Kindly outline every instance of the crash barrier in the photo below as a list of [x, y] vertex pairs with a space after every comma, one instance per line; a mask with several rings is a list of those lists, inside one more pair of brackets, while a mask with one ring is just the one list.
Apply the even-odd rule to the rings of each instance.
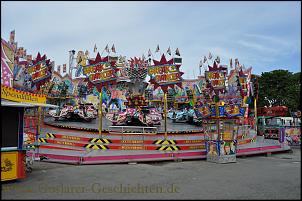
[[96, 138], [92, 138], [73, 136], [63, 135], [59, 134], [47, 133], [45, 138], [39, 138], [38, 141], [41, 144], [46, 143], [51, 144], [62, 145], [72, 147], [79, 147], [88, 149], [103, 150], [153, 150], [168, 151], [187, 150], [191, 150], [204, 149], [204, 140], [200, 139], [196, 140], [182, 140], [184, 139], [176, 140], [164, 140], [160, 139], [152, 140], [147, 140], [142, 138], [138, 139], [139, 138], [125, 139], [116, 139]]

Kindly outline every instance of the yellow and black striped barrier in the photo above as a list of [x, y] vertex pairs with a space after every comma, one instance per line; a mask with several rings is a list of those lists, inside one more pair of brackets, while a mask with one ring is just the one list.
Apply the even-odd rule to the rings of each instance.
[[89, 138], [89, 142], [94, 143], [98, 143], [107, 144], [112, 143], [110, 140], [106, 139], [95, 138], [91, 138], [90, 140]]
[[38, 142], [47, 143], [48, 143], [46, 139], [44, 138], [38, 138]]
[[173, 146], [162, 146], [157, 148], [156, 150], [165, 151], [175, 151], [180, 150], [180, 147], [172, 145]]
[[109, 149], [107, 146], [103, 145], [98, 145], [90, 144], [86, 144], [85, 143], [84, 148], [91, 149], [100, 150], [98, 149], [105, 150]]
[[51, 133], [47, 133], [46, 136], [46, 138], [56, 138], [56, 136], [55, 135]]
[[154, 144], [178, 144], [173, 140], [157, 140], [152, 143]]

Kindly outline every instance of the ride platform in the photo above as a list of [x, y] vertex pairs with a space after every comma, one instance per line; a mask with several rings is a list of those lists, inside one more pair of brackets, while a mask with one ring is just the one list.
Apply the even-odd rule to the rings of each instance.
[[[55, 121], [50, 118], [45, 118], [44, 123], [41, 129], [41, 134], [38, 139], [38, 145], [36, 149], [36, 155], [46, 157], [48, 162], [54, 162], [76, 164], [89, 164], [122, 163], [171, 160], [176, 161], [190, 159], [206, 159], [205, 134], [201, 128], [197, 126], [184, 123], [173, 123], [169, 120], [167, 125], [168, 131], [167, 136], [163, 131], [161, 125], [155, 129], [150, 128], [140, 133], [132, 127], [120, 127], [122, 131], [110, 126], [110, 122], [103, 121], [104, 130], [100, 136], [97, 130], [98, 125], [96, 120], [90, 123], [68, 122]], [[239, 133], [237, 137], [238, 141], [237, 151], [237, 156], [241, 156], [286, 151], [291, 149], [286, 143], [281, 143], [277, 140], [270, 140], [259, 137], [253, 129], [248, 134], [244, 133]]]

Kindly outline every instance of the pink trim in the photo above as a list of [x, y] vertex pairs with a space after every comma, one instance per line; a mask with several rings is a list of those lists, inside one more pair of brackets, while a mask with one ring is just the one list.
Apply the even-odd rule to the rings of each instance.
[[172, 153], [154, 154], [148, 154], [132, 155], [128, 155], [110, 156], [105, 156], [89, 157], [85, 157], [83, 158], [83, 162], [88, 161], [93, 161], [110, 160], [120, 160], [139, 159], [153, 159], [158, 158], [156, 159], [165, 158], [169, 158], [171, 159], [176, 158], [175, 156], [179, 157], [184, 156], [202, 156], [207, 154], [204, 152], [202, 152], [198, 151], [200, 152], [196, 152], [178, 153]]
[[82, 149], [71, 148], [63, 147], [59, 147], [48, 145], [40, 145], [40, 147], [38, 148], [43, 149], [53, 149], [66, 150], [81, 151], [86, 151]]
[[48, 159], [56, 159], [60, 160], [73, 161], [80, 161], [80, 157], [78, 156], [71, 156], [63, 155], [47, 154], [40, 153], [37, 155], [41, 156], [45, 156], [50, 158]]
[[279, 145], [275, 145], [273, 146], [269, 146], [261, 147], [249, 148], [239, 149], [238, 148], [237, 153], [243, 153], [247, 152], [260, 151], [272, 149], [278, 149], [282, 147]]

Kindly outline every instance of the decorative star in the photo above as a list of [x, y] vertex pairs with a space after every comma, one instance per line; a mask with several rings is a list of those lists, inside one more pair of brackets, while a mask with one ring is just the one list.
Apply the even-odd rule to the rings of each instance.
[[[159, 82], [158, 84], [154, 78], [151, 78], [149, 81], [150, 83], [154, 85], [154, 89], [161, 87], [161, 88], [165, 93], [167, 92], [169, 87], [172, 88], [176, 85], [181, 88], [182, 88], [182, 82], [179, 82], [175, 84], [164, 84], [160, 85]], [[154, 66], [165, 65], [169, 65], [174, 64], [173, 58], [167, 61], [167, 60], [164, 54], [162, 54], [160, 61], [155, 60], [153, 59]], [[184, 73], [179, 71], [179, 69], [181, 65], [179, 64], [175, 64], [176, 70], [177, 68], [178, 74], [179, 72], [181, 77]]]

